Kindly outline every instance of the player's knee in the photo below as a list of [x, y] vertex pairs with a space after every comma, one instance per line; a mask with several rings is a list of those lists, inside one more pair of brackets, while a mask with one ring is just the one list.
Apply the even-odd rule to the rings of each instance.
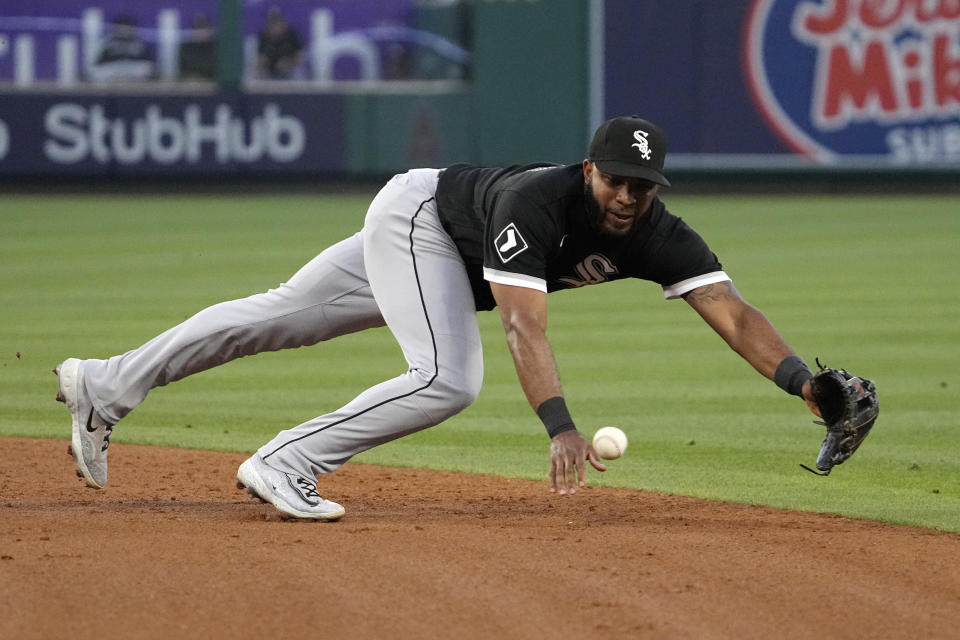
[[429, 394], [433, 401], [434, 406], [431, 412], [435, 417], [441, 420], [448, 418], [465, 409], [475, 402], [479, 394], [482, 382], [482, 371], [471, 374], [465, 371], [451, 372], [446, 375], [442, 372], [438, 373], [430, 384]]
[[456, 412], [464, 410], [475, 402], [479, 394], [479, 386], [475, 387], [468, 384], [459, 384], [457, 385], [448, 387], [446, 391], [449, 406]]

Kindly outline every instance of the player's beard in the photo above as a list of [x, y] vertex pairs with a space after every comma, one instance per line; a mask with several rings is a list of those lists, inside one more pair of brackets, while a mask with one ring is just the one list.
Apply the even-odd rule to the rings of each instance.
[[595, 196], [590, 182], [585, 182], [584, 187], [584, 206], [589, 227], [595, 232], [601, 235], [612, 237], [621, 237], [631, 233], [638, 223], [641, 216], [636, 216], [630, 226], [625, 229], [615, 229], [608, 226], [604, 223], [607, 213], [600, 205]]

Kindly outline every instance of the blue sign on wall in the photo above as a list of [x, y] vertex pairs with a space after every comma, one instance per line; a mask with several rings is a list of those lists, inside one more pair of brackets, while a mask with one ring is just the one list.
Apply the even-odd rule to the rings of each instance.
[[960, 2], [876, 2], [865, 0], [729, 0], [719, 3], [702, 0], [679, 0], [669, 3], [638, 3], [627, 0], [606, 0], [605, 83], [607, 115], [639, 111], [667, 129], [674, 166], [706, 157], [714, 164], [734, 163], [767, 167], [774, 157], [789, 163], [858, 166], [957, 166], [960, 161]]
[[746, 25], [745, 56], [751, 91], [769, 125], [793, 150], [825, 163], [839, 162], [845, 155], [887, 159], [893, 164], [960, 163], [960, 2], [868, 2], [861, 0], [800, 1], [754, 0]]

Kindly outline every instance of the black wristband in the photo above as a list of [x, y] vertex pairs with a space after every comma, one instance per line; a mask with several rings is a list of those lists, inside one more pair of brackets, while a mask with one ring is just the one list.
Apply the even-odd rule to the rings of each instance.
[[576, 428], [562, 396], [557, 396], [544, 401], [536, 410], [538, 416], [546, 427], [547, 432], [551, 439], [560, 433], [571, 430]]
[[790, 355], [782, 360], [778, 366], [775, 373], [774, 378], [776, 385], [791, 395], [801, 396], [801, 390], [805, 382], [814, 376], [803, 359], [796, 355]]

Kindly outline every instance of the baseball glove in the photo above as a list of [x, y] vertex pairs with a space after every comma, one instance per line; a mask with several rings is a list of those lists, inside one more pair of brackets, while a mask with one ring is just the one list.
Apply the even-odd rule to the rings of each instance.
[[814, 422], [826, 427], [826, 436], [816, 462], [817, 471], [801, 464], [807, 470], [822, 476], [828, 475], [834, 466], [843, 463], [857, 450], [872, 428], [878, 416], [878, 401], [875, 384], [869, 380], [852, 375], [846, 371], [825, 367], [816, 360], [820, 369], [811, 380], [811, 389], [820, 410], [823, 421]]

